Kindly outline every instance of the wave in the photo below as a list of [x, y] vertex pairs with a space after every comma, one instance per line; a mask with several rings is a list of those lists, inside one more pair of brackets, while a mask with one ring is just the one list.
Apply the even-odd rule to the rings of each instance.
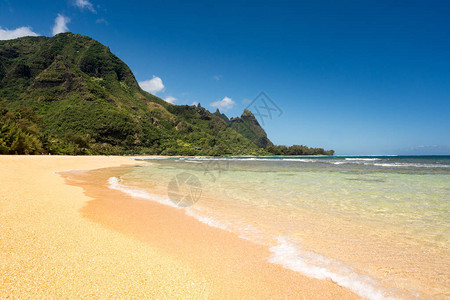
[[321, 160], [309, 158], [303, 158], [305, 159], [299, 158], [260, 158], [250, 157], [248, 158], [201, 158], [197, 159], [200, 161], [201, 160], [206, 161], [211, 160], [216, 161], [214, 160], [223, 161], [221, 160], [230, 161], [264, 161], [269, 162], [267, 161], [274, 162], [305, 162], [309, 163], [320, 162], [328, 162], [325, 160]]
[[195, 163], [200, 164], [205, 161], [250, 161], [273, 162], [283, 162], [281, 163], [297, 162], [309, 164], [311, 163], [339, 165], [355, 165], [394, 168], [406, 168], [410, 167], [415, 168], [450, 168], [450, 164], [446, 164], [417, 162], [418, 163], [410, 162], [393, 162], [391, 157], [387, 159], [383, 158], [357, 158], [353, 157], [349, 158], [338, 157], [329, 159], [325, 158], [298, 158], [280, 157], [274, 158], [252, 157], [177, 157], [165, 158], [167, 157], [155, 158], [146, 158], [146, 160], [151, 159], [171, 159], [183, 161], [187, 163]]
[[[287, 161], [302, 162], [317, 162], [320, 160], [314, 159], [299, 159], [291, 158], [293, 159], [286, 158], [284, 159], [280, 159], [283, 161]], [[324, 162], [326, 162], [325, 160]]]
[[166, 157], [162, 156], [161, 157], [155, 156], [133, 156], [131, 157], [130, 158], [130, 159], [137, 160], [159, 160], [170, 159], [170, 157]]
[[410, 163], [376, 163], [372, 164], [368, 164], [370, 165], [388, 167], [408, 167], [427, 168], [449, 168], [450, 166], [450, 165], [436, 164], [424, 164], [416, 163], [418, 164]]
[[[336, 260], [331, 259], [312, 252], [303, 251], [297, 247], [287, 238], [281, 236], [277, 238], [278, 244], [269, 248], [273, 255], [268, 258], [268, 262], [281, 265], [285, 268], [298, 272], [310, 277], [322, 280], [331, 280], [341, 286], [349, 289], [362, 297], [375, 300], [382, 299], [396, 299], [390, 297], [384, 293], [374, 280], [367, 276], [358, 274], [348, 267]], [[257, 238], [260, 232], [257, 228], [249, 225], [236, 228], [235, 224], [222, 222], [200, 214], [192, 208], [186, 208], [184, 213], [209, 226], [232, 232], [236, 230], [239, 238], [245, 239], [260, 244]], [[148, 200], [172, 207], [180, 208], [172, 202], [169, 198], [147, 192], [145, 189], [128, 186], [121, 183], [119, 178], [111, 176], [108, 180], [108, 187], [112, 189], [121, 191], [131, 196]]]
[[345, 159], [345, 161], [338, 161], [332, 162], [328, 161], [328, 163], [339, 165], [343, 164], [354, 165], [376, 166], [381, 167], [405, 168], [409, 167], [422, 168], [449, 168], [450, 166], [450, 165], [442, 164], [434, 164], [416, 163], [394, 162], [371, 162], [374, 161], [378, 161], [382, 159], [364, 159], [366, 160], [358, 159]]
[[330, 280], [341, 286], [349, 289], [354, 292], [359, 296], [373, 300], [390, 299], [397, 299], [385, 293], [373, 279], [366, 275], [359, 275], [349, 267], [345, 266], [337, 260], [331, 259], [312, 252], [302, 251], [285, 237], [279, 236], [277, 239], [279, 244], [268, 249], [274, 254], [269, 258], [269, 262], [283, 266], [284, 268], [299, 272], [307, 276], [321, 280]]
[[[275, 158], [259, 157], [171, 157], [169, 158], [146, 158], [146, 160], [159, 159], [157, 160], [165, 159], [182, 160], [186, 162], [209, 161], [251, 161], [287, 161], [310, 162], [316, 162], [319, 160], [312, 158], [297, 158], [279, 157]], [[137, 159], [145, 159], [143, 158], [134, 158]]]
[[[172, 202], [169, 198], [154, 194], [148, 193], [145, 189], [134, 187], [129, 186], [121, 184], [119, 178], [115, 177], [108, 178], [108, 187], [112, 189], [121, 191], [132, 197], [140, 198], [157, 202], [158, 203], [172, 207], [181, 208]], [[198, 214], [189, 208], [185, 210], [186, 215], [190, 216], [207, 225], [225, 230], [228, 230], [228, 225], [208, 217]]]
[[374, 161], [381, 160], [380, 158], [345, 158], [346, 161]]
[[121, 184], [119, 179], [116, 177], [110, 177], [108, 180], [108, 187], [112, 189], [121, 191], [133, 197], [142, 198], [148, 200], [154, 201], [164, 205], [167, 205], [173, 207], [180, 208], [168, 198], [153, 194], [148, 193], [145, 189], [135, 187], [131, 187], [126, 185]]
[[225, 224], [216, 220], [212, 219], [212, 218], [200, 215], [189, 208], [185, 210], [186, 215], [190, 216], [203, 223], [208, 225], [209, 226], [225, 230], [229, 231], [227, 224]]
[[[381, 158], [346, 158], [343, 160], [329, 159], [293, 158], [278, 158], [274, 159], [268, 158], [255, 158], [199, 158], [195, 158], [198, 163], [202, 160], [218, 160], [241, 161], [258, 161], [295, 162], [314, 163], [318, 163], [340, 165], [344, 164], [353, 165], [379, 166], [384, 167], [414, 167], [421, 168], [419, 167], [428, 168], [449, 168], [450, 165], [442, 164], [409, 163], [401, 162], [383, 163]], [[195, 162], [192, 159], [186, 162]]]

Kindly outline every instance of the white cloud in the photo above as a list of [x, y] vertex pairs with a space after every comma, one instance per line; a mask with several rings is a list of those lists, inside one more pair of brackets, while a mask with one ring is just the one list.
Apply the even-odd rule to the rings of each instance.
[[159, 77], [153, 76], [153, 78], [148, 80], [139, 82], [140, 87], [144, 90], [150, 93], [155, 94], [160, 91], [164, 90], [164, 85], [161, 78]]
[[200, 103], [197, 103], [199, 102], [193, 101], [191, 105], [196, 106]]
[[103, 18], [100, 18], [96, 20], [97, 25], [98, 24], [102, 24], [109, 25], [109, 24], [107, 20]]
[[218, 81], [222, 79], [222, 75], [214, 75], [213, 78], [214, 80]]
[[32, 31], [30, 27], [20, 27], [12, 30], [4, 29], [0, 27], [0, 40], [8, 40], [17, 38], [25, 36], [38, 36], [38, 34]]
[[70, 18], [64, 16], [60, 14], [59, 13], [55, 20], [55, 23], [52, 30], [53, 34], [54, 35], [65, 32], [69, 31], [67, 25], [70, 21]]
[[175, 97], [171, 96], [167, 96], [164, 100], [167, 102], [171, 103], [172, 105], [175, 101], [176, 102], [177, 99]]
[[242, 102], [244, 105], [248, 105], [253, 101], [247, 98], [244, 98], [242, 101]]
[[219, 108], [221, 110], [225, 111], [231, 108], [235, 105], [235, 103], [232, 99], [228, 97], [225, 97], [221, 100], [219, 100], [214, 102], [210, 104], [210, 106]]
[[75, 5], [81, 9], [87, 9], [94, 13], [96, 13], [96, 11], [93, 7], [92, 3], [87, 0], [75, 0]]

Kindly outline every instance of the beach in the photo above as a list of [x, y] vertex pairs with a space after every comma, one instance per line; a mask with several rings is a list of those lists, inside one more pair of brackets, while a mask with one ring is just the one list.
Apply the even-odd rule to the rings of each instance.
[[[67, 184], [82, 187], [86, 195], [92, 199], [79, 211], [85, 218], [153, 246], [192, 266], [203, 274], [211, 274], [209, 282], [218, 281], [215, 289], [222, 297], [235, 290], [229, 297], [265, 292], [258, 296], [263, 297], [305, 295], [302, 283], [303, 275], [337, 284], [366, 299], [447, 299], [449, 294], [448, 286], [449, 246], [448, 208], [449, 157], [422, 156], [338, 157], [135, 157], [146, 164], [81, 171], [60, 172]], [[175, 181], [186, 202], [178, 203]], [[230, 289], [235, 283], [239, 283], [239, 289]]]
[[107, 297], [198, 298], [258, 298], [355, 299], [357, 295], [329, 280], [314, 279], [267, 261], [271, 254], [267, 248], [238, 237], [235, 233], [208, 226], [186, 215], [179, 209], [133, 198], [119, 191], [107, 190], [105, 181], [109, 178], [97, 177], [88, 183], [66, 179], [56, 172], [75, 170], [84, 170], [142, 164], [143, 163], [124, 157], [92, 156], [0, 156], [0, 288], [0, 298], [103, 298]]

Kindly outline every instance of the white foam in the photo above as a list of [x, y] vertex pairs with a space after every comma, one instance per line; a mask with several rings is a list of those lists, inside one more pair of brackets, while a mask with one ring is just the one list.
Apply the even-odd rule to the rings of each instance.
[[375, 163], [372, 165], [376, 166], [393, 167], [409, 167], [428, 168], [449, 168], [450, 166], [450, 165], [436, 164], [424, 164], [416, 163], [418, 164], [410, 163]]
[[254, 226], [247, 224], [242, 224], [238, 230], [236, 230], [240, 233], [238, 236], [239, 238], [247, 240], [256, 243], [261, 244], [265, 244], [260, 241], [260, 230]]
[[[419, 168], [449, 168], [450, 165], [442, 164], [433, 164], [417, 163], [395, 162], [390, 163], [388, 162], [374, 162], [382, 159], [374, 158], [366, 158], [362, 159], [356, 158], [345, 158], [345, 161], [330, 162], [335, 165], [346, 164], [355, 164], [371, 166], [391, 167], [396, 168], [414, 167]], [[328, 161], [323, 161], [326, 162]]]
[[[341, 286], [351, 290], [360, 296], [373, 300], [384, 299], [395, 299], [388, 296], [379, 288], [375, 281], [368, 276], [360, 275], [355, 272], [350, 268], [337, 261], [312, 252], [303, 251], [286, 238], [281, 236], [277, 238], [279, 244], [268, 249], [274, 254], [268, 260], [272, 263], [279, 264], [286, 268], [303, 274], [310, 277], [323, 280], [331, 280]], [[123, 185], [117, 177], [112, 177], [108, 179], [109, 188], [121, 191], [131, 196], [157, 202], [161, 204], [177, 208], [180, 208], [167, 198], [147, 192], [145, 189]], [[213, 227], [228, 231], [232, 231], [230, 225], [206, 216], [201, 215], [191, 208], [185, 209], [186, 215], [190, 216], [203, 223]], [[255, 236], [259, 233], [257, 229], [250, 226], [246, 226], [240, 232], [239, 237], [247, 240], [254, 241]]]
[[183, 157], [159, 158], [155, 158], [151, 157], [153, 158], [146, 158], [147, 160], [154, 159], [171, 159], [182, 160], [187, 162], [206, 161], [269, 161], [276, 162], [285, 161], [308, 162], [316, 162], [319, 160], [311, 158], [310, 159], [306, 158], [302, 159], [298, 158], [292, 158], [286, 157], [280, 158], [276, 158], [250, 157]]
[[[173, 207], [180, 208], [168, 198], [153, 194], [148, 193], [145, 189], [135, 187], [131, 187], [126, 185], [121, 184], [119, 178], [115, 177], [108, 178], [109, 188], [121, 191], [131, 196], [157, 202], [161, 204], [166, 205]], [[227, 225], [209, 217], [203, 216], [195, 212], [192, 209], [188, 208], [185, 211], [186, 215], [190, 216], [201, 222], [210, 226], [218, 228], [225, 230], [229, 230]]]
[[211, 218], [209, 217], [203, 216], [193, 211], [193, 210], [189, 208], [185, 210], [186, 215], [187, 215], [192, 217], [199, 221], [212, 227], [218, 228], [229, 231], [227, 225]]
[[322, 280], [330, 280], [341, 286], [349, 289], [362, 297], [373, 300], [386, 299], [396, 299], [386, 294], [373, 279], [366, 275], [360, 275], [348, 267], [336, 260], [328, 258], [312, 252], [303, 251], [297, 247], [285, 237], [279, 236], [277, 240], [279, 244], [268, 249], [274, 254], [269, 258], [269, 262], [282, 265], [283, 267], [303, 274], [310, 277]]
[[380, 158], [345, 158], [346, 161], [374, 161], [381, 160]]
[[315, 159], [302, 159], [288, 158], [284, 158], [280, 160], [285, 161], [303, 162], [316, 162], [319, 160]]
[[127, 186], [120, 183], [119, 179], [116, 177], [112, 177], [108, 179], [109, 187], [108, 185], [109, 188], [121, 191], [133, 197], [136, 197], [157, 202], [161, 204], [166, 205], [173, 207], [177, 207], [178, 208], [179, 207], [169, 199], [168, 198], [153, 194], [148, 193], [145, 189], [134, 187]]

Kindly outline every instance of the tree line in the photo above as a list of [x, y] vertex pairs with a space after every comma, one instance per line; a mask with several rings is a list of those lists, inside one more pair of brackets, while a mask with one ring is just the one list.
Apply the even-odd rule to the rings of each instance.
[[192, 144], [183, 143], [179, 140], [165, 140], [158, 144], [153, 145], [153, 147], [137, 148], [130, 144], [127, 150], [114, 144], [96, 141], [91, 135], [78, 133], [68, 130], [63, 137], [57, 137], [42, 129], [44, 124], [42, 118], [36, 114], [34, 110], [27, 107], [20, 107], [13, 109], [6, 108], [5, 101], [0, 101], [0, 154], [47, 154], [86, 155], [104, 154], [111, 155], [149, 154], [154, 155], [173, 155], [225, 156], [236, 155], [253, 155], [257, 156], [278, 155], [288, 156], [293, 155], [333, 155], [335, 151], [321, 148], [312, 148], [302, 145], [294, 145], [289, 147], [282, 145], [268, 145], [264, 148], [249, 149], [247, 144], [239, 142], [239, 134], [234, 131], [236, 141], [232, 143], [235, 147], [227, 148], [223, 142], [229, 136], [222, 136], [224, 128], [218, 127], [215, 133], [216, 137], [204, 138], [208, 140], [203, 143], [206, 147], [201, 148], [190, 146], [203, 138], [196, 136], [196, 131], [192, 132], [185, 137], [192, 139]]
[[293, 145], [288, 147], [283, 145], [268, 145], [265, 150], [274, 155], [291, 156], [299, 155], [297, 156], [306, 155], [330, 155], [330, 156], [334, 155], [334, 150], [325, 150], [322, 148], [313, 148], [302, 145]]

